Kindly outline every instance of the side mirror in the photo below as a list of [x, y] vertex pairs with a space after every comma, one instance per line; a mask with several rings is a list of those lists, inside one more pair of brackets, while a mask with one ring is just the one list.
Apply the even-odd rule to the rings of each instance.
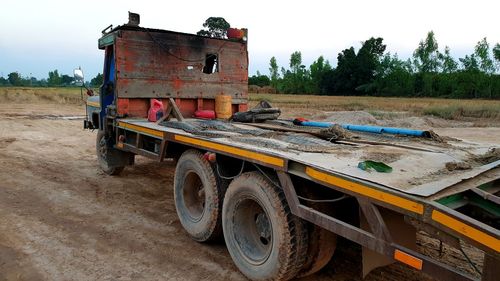
[[84, 82], [84, 76], [83, 72], [79, 67], [78, 69], [74, 69], [74, 81], [76, 86], [83, 86]]

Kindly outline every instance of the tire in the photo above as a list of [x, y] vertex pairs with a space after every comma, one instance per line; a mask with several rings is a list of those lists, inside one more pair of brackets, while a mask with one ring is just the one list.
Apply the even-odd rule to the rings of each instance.
[[176, 210], [180, 221], [183, 227], [193, 240], [200, 242], [205, 242], [217, 240], [222, 238], [222, 221], [221, 216], [224, 192], [227, 188], [228, 183], [219, 179], [216, 175], [214, 167], [204, 158], [202, 153], [196, 150], [188, 150], [182, 154], [177, 163], [174, 180], [174, 198]]
[[337, 235], [327, 230], [315, 225], [309, 223], [307, 229], [308, 227], [308, 246], [307, 250], [306, 261], [301, 269], [297, 275], [297, 277], [303, 277], [311, 275], [319, 271], [329, 263], [335, 251], [336, 247]]
[[[306, 262], [304, 264], [302, 268], [297, 275], [297, 277], [303, 277], [311, 275], [319, 271], [329, 263], [335, 251], [337, 243], [337, 235], [334, 233], [308, 222], [306, 226], [308, 234], [308, 242]], [[335, 210], [331, 204], [325, 203], [308, 203], [307, 206], [324, 213], [328, 214], [332, 214]], [[306, 191], [306, 196], [315, 199], [322, 199], [317, 195], [315, 196], [309, 192]]]
[[110, 158], [117, 152], [113, 153], [113, 148], [109, 145], [109, 140], [106, 136], [105, 132], [103, 130], [99, 130], [97, 134], [96, 141], [96, 152], [98, 160], [101, 170], [105, 173], [109, 175], [119, 175], [123, 171], [125, 167], [123, 166], [114, 167], [109, 164], [111, 159]]
[[307, 240], [307, 236], [301, 220], [292, 214], [287, 204], [283, 191], [266, 180], [259, 172], [247, 172], [238, 177], [230, 184], [225, 196], [222, 216], [223, 222], [224, 238], [233, 262], [246, 277], [253, 280], [288, 280], [294, 277], [302, 267], [305, 259]]

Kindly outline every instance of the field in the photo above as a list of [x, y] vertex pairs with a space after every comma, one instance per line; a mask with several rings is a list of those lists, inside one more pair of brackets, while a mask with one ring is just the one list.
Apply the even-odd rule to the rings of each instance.
[[[175, 163], [167, 161], [160, 164], [138, 156], [135, 166], [126, 169], [121, 177], [106, 176], [97, 166], [95, 152], [95, 132], [83, 131], [81, 118], [84, 113], [79, 89], [44, 89], [0, 88], [0, 280], [245, 280], [234, 265], [223, 243], [199, 244], [190, 240], [180, 225], [174, 206], [172, 186]], [[430, 126], [438, 133], [480, 142], [497, 143], [500, 138], [500, 101], [473, 100], [409, 99], [354, 97], [251, 95], [252, 104], [266, 97], [282, 109], [284, 117], [302, 116], [328, 120], [335, 119], [353, 122], [363, 121], [397, 125]], [[321, 273], [302, 280], [360, 280], [360, 248], [341, 238], [333, 261]], [[365, 280], [429, 280], [431, 279], [399, 263], [370, 272]], [[459, 253], [445, 247], [442, 260], [471, 272], [470, 267]], [[431, 255], [438, 255], [438, 242], [425, 238], [419, 242], [427, 246]], [[477, 263], [481, 256], [471, 255]], [[443, 114], [440, 109], [449, 110], [450, 114]], [[449, 118], [444, 120], [433, 115]]]
[[[402, 98], [380, 97], [330, 96], [290, 95], [250, 94], [250, 103], [255, 104], [261, 100], [268, 100], [275, 106], [286, 109], [288, 113], [302, 112], [306, 116], [323, 115], [325, 111], [367, 111], [375, 115], [390, 115], [394, 112], [404, 112], [418, 116], [435, 116], [447, 119], [462, 120], [469, 118], [478, 118], [489, 119], [493, 124], [500, 123], [500, 100], [466, 100], [431, 98]], [[17, 103], [30, 102], [65, 104], [83, 104], [82, 98], [86, 99], [85, 89], [82, 96], [79, 88], [22, 88], [0, 87], [0, 102], [13, 102]], [[306, 113], [302, 109], [307, 109]]]
[[447, 119], [463, 120], [470, 117], [475, 118], [483, 118], [492, 119], [492, 121], [500, 122], [500, 100], [464, 100], [450, 99], [428, 98], [399, 98], [387, 97], [331, 96], [291, 95], [252, 94], [249, 99], [254, 102], [261, 100], [269, 100], [273, 105], [288, 109], [308, 109], [307, 114], [313, 114], [326, 111], [355, 111], [362, 110], [377, 114], [383, 114], [389, 112], [406, 112], [417, 116], [427, 115], [441, 117]]

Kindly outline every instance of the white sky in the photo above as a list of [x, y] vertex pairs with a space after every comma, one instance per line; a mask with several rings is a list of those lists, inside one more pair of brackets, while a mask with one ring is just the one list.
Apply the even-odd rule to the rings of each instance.
[[401, 58], [408, 58], [430, 29], [434, 31], [441, 51], [447, 44], [456, 58], [472, 53], [475, 44], [485, 36], [491, 46], [500, 41], [500, 1], [478, 0], [473, 1], [421, 0], [416, 1], [400, 0], [301, 1], [259, 1], [209, 1], [172, 1], [124, 0], [120, 1], [40, 0], [0, 0], [1, 13], [0, 20], [0, 75], [6, 76], [13, 71], [18, 71], [24, 76], [32, 75], [38, 78], [46, 78], [51, 70], [58, 69], [60, 73], [72, 75], [72, 69], [81, 65], [88, 80], [102, 70], [103, 52], [97, 49], [97, 42], [102, 30], [110, 24], [115, 26], [128, 22], [128, 10], [141, 14], [141, 26], [193, 33], [202, 28], [202, 23], [210, 16], [222, 16], [234, 27], [245, 27], [249, 29], [249, 43], [250, 75], [258, 71], [267, 74], [270, 56], [276, 56], [279, 65], [287, 67], [290, 54], [297, 50], [302, 51], [303, 63], [307, 66], [321, 54], [335, 65], [338, 52], [351, 46], [359, 47], [359, 43], [372, 36], [384, 38], [384, 42], [391, 53], [398, 53]]

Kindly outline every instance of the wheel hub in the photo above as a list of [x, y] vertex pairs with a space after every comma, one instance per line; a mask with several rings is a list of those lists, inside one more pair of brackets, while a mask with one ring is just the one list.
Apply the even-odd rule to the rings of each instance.
[[184, 203], [187, 209], [190, 219], [194, 222], [200, 221], [202, 218], [204, 213], [206, 196], [204, 186], [198, 174], [191, 170], [187, 175], [184, 182], [183, 189], [183, 197]]
[[257, 214], [256, 217], [255, 221], [258, 233], [260, 235], [260, 239], [259, 239], [263, 245], [267, 245], [270, 241], [271, 235], [271, 230], [269, 220], [266, 214], [262, 212], [262, 213]]
[[269, 257], [273, 245], [272, 224], [267, 214], [258, 202], [253, 199], [248, 198], [243, 200], [237, 205], [235, 213], [234, 226], [233, 230], [235, 235], [234, 237], [238, 245], [238, 249], [244, 258], [251, 264], [258, 265], [265, 263]]

